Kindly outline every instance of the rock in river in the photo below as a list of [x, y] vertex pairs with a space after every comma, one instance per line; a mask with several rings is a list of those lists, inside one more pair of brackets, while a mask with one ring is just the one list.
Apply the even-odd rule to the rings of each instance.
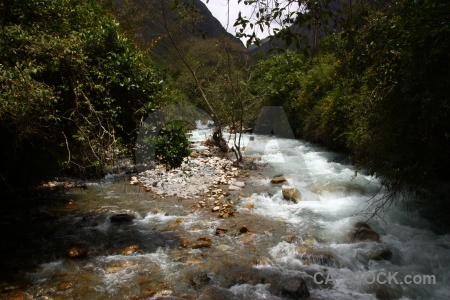
[[251, 202], [247, 203], [243, 205], [242, 204], [242, 208], [249, 209], [254, 209], [254, 202]]
[[360, 227], [359, 229], [355, 229], [355, 231], [351, 231], [347, 233], [347, 237], [348, 237], [351, 243], [354, 243], [362, 241], [371, 241], [380, 242], [380, 237], [378, 233], [371, 229], [369, 229], [365, 227]]
[[234, 186], [236, 186], [242, 188], [245, 186], [245, 182], [240, 181], [236, 181], [231, 184]]
[[228, 190], [231, 191], [240, 191], [244, 188], [237, 186], [236, 186], [232, 184], [232, 185], [229, 186]]
[[271, 183], [276, 184], [283, 184], [287, 182], [286, 178], [284, 176], [280, 175], [278, 176], [276, 176], [271, 179]]
[[224, 236], [228, 230], [228, 228], [224, 227], [220, 227], [220, 226], [216, 228], [216, 235], [220, 236]]
[[278, 284], [280, 285], [281, 290], [281, 295], [286, 296], [293, 299], [307, 299], [310, 295], [304, 279], [300, 278], [290, 278], [286, 280], [284, 280]]
[[72, 287], [73, 285], [73, 283], [69, 282], [62, 282], [58, 285], [58, 289], [61, 291], [64, 291]]
[[298, 203], [301, 199], [301, 195], [299, 191], [295, 188], [283, 188], [282, 190], [283, 198], [286, 200], [290, 200], [296, 203]]
[[357, 230], [358, 229], [362, 227], [364, 228], [371, 229], [371, 228], [368, 224], [363, 221], [359, 221], [355, 223], [354, 226]]
[[211, 247], [212, 244], [212, 240], [209, 238], [205, 237], [201, 237], [197, 239], [197, 241], [192, 244], [191, 247], [194, 249], [202, 248]]
[[137, 251], [139, 247], [136, 245], [132, 245], [127, 247], [123, 250], [122, 255], [129, 255]]
[[375, 261], [384, 260], [389, 260], [392, 258], [393, 254], [393, 253], [390, 249], [384, 248], [385, 249], [380, 249], [375, 251], [368, 256], [368, 259], [371, 260], [377, 260]]
[[72, 258], [72, 259], [86, 257], [88, 254], [88, 250], [86, 247], [78, 246], [71, 246], [67, 251], [67, 257]]
[[193, 275], [192, 276], [190, 280], [191, 284], [194, 286], [200, 285], [200, 284], [209, 282], [210, 281], [210, 277], [208, 276], [206, 272], [200, 272]]
[[113, 223], [122, 223], [131, 222], [135, 217], [135, 216], [131, 214], [127, 214], [121, 213], [123, 214], [117, 214], [113, 215], [110, 217], [110, 221]]

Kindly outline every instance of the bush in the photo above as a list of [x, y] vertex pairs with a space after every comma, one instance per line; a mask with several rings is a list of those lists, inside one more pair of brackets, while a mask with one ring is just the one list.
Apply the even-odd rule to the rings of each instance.
[[189, 145], [189, 141], [187, 138], [187, 126], [181, 121], [173, 121], [168, 124], [162, 128], [156, 140], [155, 155], [158, 162], [166, 165], [167, 169], [179, 167], [182, 163], [185, 157], [189, 156], [191, 152]]
[[161, 88], [159, 76], [138, 49], [120, 33], [120, 25], [96, 4], [79, 0], [32, 0], [28, 1], [3, 1], [3, 9], [8, 12], [3, 20], [3, 26], [0, 32], [0, 95], [2, 102], [0, 109], [0, 133], [3, 140], [2, 159], [0, 175], [4, 182], [12, 183], [11, 178], [21, 174], [21, 179], [30, 181], [57, 174], [63, 166], [67, 172], [80, 176], [100, 175], [103, 167], [115, 162], [117, 150], [132, 151], [139, 122], [145, 112], [141, 107], [153, 108]]

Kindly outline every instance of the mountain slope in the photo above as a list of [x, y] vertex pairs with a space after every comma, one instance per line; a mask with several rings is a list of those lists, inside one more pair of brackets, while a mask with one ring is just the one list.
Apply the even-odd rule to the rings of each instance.
[[185, 41], [194, 38], [203, 38], [207, 39], [224, 38], [232, 40], [241, 45], [245, 48], [241, 41], [225, 30], [221, 24], [212, 14], [204, 3], [199, 0], [183, 0], [181, 5], [174, 9], [172, 5], [174, 1], [168, 0], [161, 1], [155, 0], [129, 0], [126, 2], [123, 0], [116, 0], [116, 4], [113, 9], [114, 14], [116, 15], [124, 28], [133, 38], [142, 49], [150, 49], [155, 55], [167, 58], [173, 47], [170, 39], [170, 35], [177, 44], [181, 44]]
[[[335, 0], [328, 4], [325, 0], [321, 5], [316, 7], [315, 16], [316, 14], [318, 26], [315, 29], [314, 26], [308, 27], [308, 24], [314, 22], [311, 20], [306, 22], [301, 25], [297, 23], [284, 29], [285, 32], [289, 32], [289, 35], [294, 36], [299, 42], [299, 47], [301, 50], [309, 47], [314, 48], [320, 43], [320, 40], [330, 33], [340, 31], [334, 24], [334, 18], [342, 16], [343, 12], [348, 5], [349, 0]], [[283, 38], [274, 37], [270, 38], [262, 39], [260, 46], [252, 45], [248, 49], [251, 54], [261, 54], [266, 55], [272, 50], [276, 52], [277, 49], [282, 50], [297, 49], [297, 46], [293, 45], [287, 45]], [[306, 14], [306, 19], [312, 18], [312, 9]], [[331, 17], [327, 18], [325, 17], [329, 12]]]

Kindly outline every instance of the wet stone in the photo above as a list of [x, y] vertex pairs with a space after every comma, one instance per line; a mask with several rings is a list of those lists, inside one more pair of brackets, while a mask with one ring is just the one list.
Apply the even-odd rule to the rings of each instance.
[[247, 234], [254, 233], [246, 226], [241, 226], [239, 229], [239, 233], [242, 234]]
[[253, 265], [256, 266], [261, 265], [263, 266], [268, 265], [270, 264], [270, 260], [269, 259], [265, 257], [260, 257], [262, 258], [257, 258], [253, 260]]
[[230, 191], [238, 191], [242, 190], [242, 187], [239, 187], [234, 185], [230, 185], [228, 189]]
[[380, 242], [380, 237], [378, 233], [371, 229], [365, 228], [366, 227], [361, 227], [361, 228], [354, 230], [356, 231], [351, 231], [347, 233], [348, 238], [350, 243], [354, 243], [364, 241], [371, 241]]
[[129, 255], [137, 251], [140, 248], [136, 245], [132, 245], [127, 247], [123, 250], [122, 255]]
[[310, 295], [309, 291], [305, 282], [302, 278], [289, 278], [291, 279], [284, 280], [279, 284], [281, 287], [281, 295], [290, 297], [294, 299], [307, 299]]
[[209, 247], [211, 247], [212, 243], [212, 240], [210, 238], [204, 237], [199, 237], [196, 242], [193, 243], [191, 247], [194, 249], [204, 248]]
[[252, 202], [248, 202], [250, 203], [247, 203], [243, 205], [242, 204], [242, 208], [249, 209], [253, 209], [254, 207], [254, 203]]
[[70, 282], [63, 282], [58, 285], [58, 289], [61, 291], [64, 291], [72, 287], [74, 285]]
[[242, 188], [245, 186], [245, 182], [240, 181], [236, 181], [232, 183], [232, 186], [236, 186]]
[[78, 246], [73, 246], [69, 248], [66, 253], [67, 257], [73, 259], [85, 257], [88, 255], [88, 250], [86, 247]]
[[36, 298], [32, 298], [32, 296], [29, 296], [25, 294], [21, 294], [23, 295], [17, 295], [6, 298], [6, 299], [11, 300], [21, 300], [34, 299], [38, 299]]
[[374, 260], [378, 261], [383, 260], [389, 260], [392, 258], [393, 254], [393, 253], [390, 249], [384, 248], [386, 249], [382, 249], [378, 250], [370, 255], [369, 256], [369, 260]]
[[0, 292], [3, 293], [7, 293], [20, 289], [20, 286], [8, 285], [10, 286], [7, 286], [0, 288]]
[[228, 218], [236, 215], [237, 214], [236, 210], [232, 204], [228, 204], [227, 206], [222, 206], [224, 207], [220, 208], [219, 215], [219, 217], [227, 219]]
[[114, 223], [124, 223], [131, 222], [135, 217], [134, 215], [130, 214], [115, 214], [110, 217], [111, 222]]
[[187, 259], [185, 263], [189, 265], [193, 265], [200, 264], [203, 262], [199, 259], [195, 258], [189, 258], [191, 259]]
[[250, 243], [254, 241], [254, 237], [250, 235], [243, 235], [239, 238], [239, 242], [246, 244], [246, 243]]
[[371, 227], [366, 223], [362, 221], [359, 221], [355, 223], [354, 226], [357, 229], [361, 228], [361, 227], [369, 229], [371, 229]]
[[232, 247], [224, 244], [220, 244], [222, 245], [218, 245], [216, 248], [217, 250], [224, 251], [228, 251], [228, 250], [232, 249]]
[[132, 176], [130, 179], [130, 185], [135, 185], [139, 184], [139, 182], [137, 176]]
[[185, 248], [186, 248], [190, 247], [191, 243], [187, 240], [181, 240], [180, 245], [180, 247]]
[[283, 189], [282, 190], [282, 194], [284, 199], [293, 201], [294, 203], [298, 203], [301, 199], [301, 195], [299, 191], [295, 188], [285, 188]]
[[107, 268], [105, 271], [106, 274], [116, 273], [121, 271], [129, 267], [138, 265], [138, 262], [120, 262], [122, 263], [115, 264], [112, 266]]
[[216, 230], [216, 235], [220, 236], [224, 236], [228, 230], [228, 228], [224, 227], [217, 227]]
[[284, 241], [288, 243], [294, 243], [297, 239], [295, 235], [290, 234], [290, 235], [283, 236], [282, 239]]
[[207, 274], [206, 272], [200, 272], [191, 276], [190, 281], [193, 286], [197, 286], [202, 284], [205, 283], [209, 282], [211, 279]]

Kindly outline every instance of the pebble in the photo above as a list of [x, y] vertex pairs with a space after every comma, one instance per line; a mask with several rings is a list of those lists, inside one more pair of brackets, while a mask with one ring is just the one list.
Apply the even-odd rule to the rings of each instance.
[[242, 188], [237, 186], [231, 185], [229, 187], [229, 191], [238, 191], [242, 190]]
[[[217, 186], [220, 184], [232, 184], [232, 179], [238, 176], [238, 169], [232, 166], [232, 162], [228, 159], [217, 157], [211, 157], [210, 151], [206, 150], [197, 150], [196, 155], [190, 157], [185, 159], [180, 167], [172, 170], [166, 171], [165, 166], [158, 165], [153, 169], [142, 172], [131, 178], [130, 184], [135, 184], [139, 183], [146, 191], [151, 191], [161, 196], [175, 196], [183, 198], [196, 198], [200, 195], [209, 194], [209, 200], [214, 200], [213, 195], [220, 195], [224, 192]], [[232, 186], [239, 190], [246, 184], [242, 182], [234, 182]]]
[[245, 186], [245, 182], [240, 181], [236, 181], [231, 184], [234, 186], [235, 186], [243, 188]]

